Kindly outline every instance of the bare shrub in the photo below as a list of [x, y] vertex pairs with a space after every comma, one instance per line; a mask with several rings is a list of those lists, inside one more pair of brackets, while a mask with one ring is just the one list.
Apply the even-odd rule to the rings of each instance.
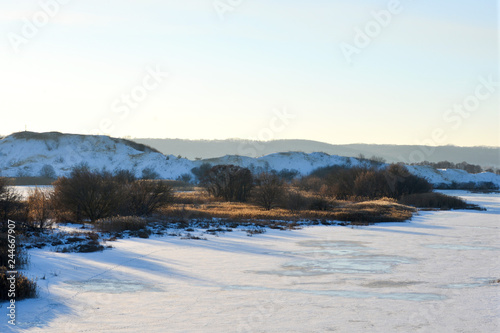
[[298, 170], [294, 169], [285, 169], [287, 168], [280, 170], [277, 174], [280, 178], [286, 182], [290, 183], [291, 182], [297, 177], [298, 177], [300, 173]]
[[469, 204], [465, 201], [457, 197], [450, 196], [440, 193], [421, 193], [406, 195], [402, 196], [399, 203], [416, 207], [421, 208], [432, 208], [444, 210], [457, 209], [480, 209], [478, 205]]
[[202, 163], [200, 166], [192, 168], [191, 171], [191, 172], [195, 177], [195, 182], [199, 183], [200, 182], [207, 176], [210, 171], [212, 167], [212, 165], [208, 163]]
[[120, 169], [118, 169], [114, 171], [114, 179], [118, 182], [123, 184], [124, 183], [130, 183], [136, 181], [137, 178], [136, 177], [134, 172], [130, 170]]
[[51, 226], [51, 221], [50, 219], [52, 214], [51, 199], [51, 194], [49, 191], [41, 189], [37, 187], [29, 194], [27, 201], [28, 213], [28, 221], [30, 226], [38, 229], [42, 230]]
[[171, 186], [161, 181], [136, 181], [129, 185], [126, 191], [127, 195], [124, 201], [127, 205], [126, 210], [129, 214], [141, 216], [148, 216], [150, 215], [159, 208], [173, 201], [173, 191]]
[[206, 176], [202, 180], [202, 184], [209, 194], [227, 201], [245, 202], [249, 198], [253, 185], [253, 177], [251, 172], [249, 169], [233, 165], [217, 165], [212, 167]]
[[327, 188], [327, 194], [338, 199], [342, 200], [351, 198], [354, 194], [353, 189], [355, 185], [355, 181], [358, 176], [364, 172], [364, 169], [358, 168], [341, 168], [334, 168], [326, 177], [325, 181]]
[[280, 202], [284, 196], [285, 189], [284, 182], [278, 175], [270, 173], [264, 172], [257, 176], [255, 180], [256, 187], [254, 188], [253, 195], [254, 201], [260, 206], [267, 210], [269, 210], [277, 206]]
[[13, 215], [17, 210], [21, 208], [21, 196], [10, 186], [9, 181], [5, 178], [0, 178], [0, 222], [7, 222], [8, 218], [14, 219]]
[[27, 278], [21, 272], [14, 274], [15, 280], [8, 279], [13, 275], [7, 273], [7, 271], [3, 269], [0, 269], [0, 300], [9, 300], [10, 298], [8, 295], [12, 282], [15, 287], [15, 299], [20, 300], [28, 298], [33, 298], [37, 296], [37, 285], [35, 281]]
[[52, 165], [46, 164], [41, 168], [40, 173], [40, 177], [42, 177], [52, 179], [56, 179], [57, 177], [56, 173]]
[[[21, 238], [16, 238], [16, 246], [14, 252], [9, 247], [10, 243], [7, 236], [7, 232], [0, 232], [0, 300], [9, 300], [8, 293], [11, 286], [12, 280], [8, 279], [12, 274], [7, 275], [7, 269], [9, 262], [10, 256], [15, 255], [16, 269], [21, 269], [29, 263], [29, 257], [21, 242]], [[27, 278], [21, 273], [17, 273], [15, 276], [15, 280], [16, 300], [35, 297], [37, 296], [37, 287], [36, 282]]]
[[142, 179], [144, 179], [151, 180], [160, 178], [159, 174], [151, 168], [146, 168], [142, 170]]
[[366, 198], [370, 199], [377, 198], [386, 197], [391, 195], [391, 191], [389, 181], [388, 183], [387, 177], [384, 173], [372, 170], [368, 170], [359, 174], [354, 181], [354, 185], [352, 190], [354, 195], [358, 197]]
[[293, 212], [297, 212], [307, 208], [309, 202], [308, 198], [303, 195], [300, 191], [291, 189], [293, 190], [288, 190], [285, 196], [284, 203], [284, 207], [288, 209]]
[[385, 173], [391, 192], [389, 196], [395, 198], [399, 198], [404, 195], [407, 195], [417, 193], [426, 193], [432, 191], [432, 185], [426, 180], [422, 178], [416, 176], [410, 173], [405, 166], [398, 164], [392, 164], [386, 169]]
[[328, 211], [330, 207], [330, 201], [325, 198], [318, 196], [313, 196], [309, 201], [308, 208], [309, 210], [324, 211]]
[[192, 174], [187, 173], [183, 173], [176, 179], [179, 181], [186, 183], [191, 183], [191, 182], [193, 178]]
[[113, 215], [117, 210], [121, 197], [120, 185], [115, 181], [110, 173], [106, 172], [91, 171], [86, 165], [74, 168], [71, 173], [70, 177], [60, 177], [54, 184], [54, 202], [61, 210], [72, 212], [75, 216], [76, 220], [87, 219], [93, 222], [99, 219]]
[[301, 190], [305, 191], [309, 191], [318, 193], [320, 192], [322, 187], [325, 183], [323, 179], [317, 176], [312, 175], [310, 176], [301, 178], [298, 182], [297, 180], [297, 185]]
[[399, 198], [404, 195], [415, 193], [425, 193], [432, 190], [432, 185], [426, 180], [411, 174], [403, 165], [393, 164], [385, 169], [349, 168], [341, 166], [335, 166], [318, 169], [311, 174], [308, 178], [320, 177], [325, 185], [320, 191], [320, 193], [342, 200], [355, 199], [371, 199], [385, 197]]
[[137, 180], [131, 171], [117, 170], [114, 175], [105, 171], [91, 171], [86, 165], [74, 168], [69, 177], [59, 178], [54, 184], [53, 204], [57, 211], [55, 217], [59, 220], [80, 221], [85, 218], [93, 222], [99, 219], [120, 215], [129, 215], [148, 216], [162, 206], [172, 202], [173, 196], [172, 186], [163, 181]]

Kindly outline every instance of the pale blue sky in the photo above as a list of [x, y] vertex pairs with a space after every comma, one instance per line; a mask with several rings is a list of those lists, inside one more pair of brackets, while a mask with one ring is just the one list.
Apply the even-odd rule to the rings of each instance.
[[[115, 136], [203, 139], [248, 138], [293, 138], [317, 140], [332, 143], [429, 144], [481, 145], [500, 146], [499, 85], [466, 116], [446, 111], [474, 94], [481, 77], [498, 81], [498, 7], [496, 1], [400, 0], [401, 13], [391, 15], [391, 22], [348, 62], [341, 50], [341, 42], [354, 45], [355, 27], [362, 29], [375, 22], [371, 12], [387, 10], [389, 1], [361, 0], [345, 1], [243, 0], [220, 18], [212, 0], [163, 1], [159, 0], [64, 0], [46, 25], [43, 21], [33, 36], [22, 35], [27, 23], [37, 17], [43, 20], [40, 4], [58, 0], [24, 1], [4, 0], [0, 3], [0, 135], [25, 130], [80, 133], [102, 132]], [[170, 74], [135, 107], [119, 113], [114, 112], [123, 94], [130, 94], [148, 75], [148, 69], [158, 67]], [[275, 108], [293, 114], [285, 126], [275, 126]], [[13, 45], [13, 36], [24, 38], [15, 52]], [[431, 134], [439, 128], [444, 133], [438, 141]], [[239, 3], [235, 1], [220, 0], [219, 3]]]

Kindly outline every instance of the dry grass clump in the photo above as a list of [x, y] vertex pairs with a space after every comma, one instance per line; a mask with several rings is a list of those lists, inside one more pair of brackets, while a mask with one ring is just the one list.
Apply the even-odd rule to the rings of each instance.
[[350, 204], [336, 213], [336, 219], [342, 221], [348, 221], [354, 224], [367, 224], [381, 222], [400, 222], [405, 221], [411, 218], [416, 209], [412, 207], [396, 203], [392, 200], [380, 199], [381, 200], [376, 200]]
[[220, 202], [220, 200], [210, 195], [205, 191], [200, 188], [195, 189], [197, 190], [182, 192], [176, 192], [173, 199], [174, 203], [179, 204], [188, 204], [197, 205], [209, 203], [214, 202]]
[[118, 216], [114, 217], [102, 219], [96, 221], [95, 226], [96, 230], [101, 232], [112, 233], [118, 233], [123, 232], [128, 230], [133, 231], [141, 230], [145, 228], [147, 223], [145, 219], [135, 216]]
[[[268, 210], [252, 203], [228, 202], [209, 200], [194, 200], [200, 192], [192, 192], [188, 193], [180, 193], [176, 202], [180, 202], [161, 209], [161, 216], [187, 221], [194, 219], [210, 219], [214, 218], [242, 222], [248, 221], [257, 222], [262, 225], [273, 224], [277, 221], [322, 220], [352, 222], [360, 224], [365, 223], [405, 221], [411, 218], [415, 209], [410, 207], [399, 204], [390, 198], [361, 202], [341, 201], [310, 194], [294, 192], [292, 197], [294, 201], [292, 205], [283, 205], [288, 208], [276, 208]], [[211, 198], [205, 196], [202, 191], [200, 198]]]
[[248, 203], [228, 202], [213, 202], [206, 204], [192, 204], [188, 205], [184, 204], [175, 204], [171, 206], [163, 208], [161, 212], [164, 216], [174, 217], [182, 219], [200, 219], [217, 218], [228, 219], [236, 221], [242, 221], [256, 219], [273, 220], [294, 219], [299, 215], [290, 212], [289, 210], [278, 208], [270, 210], [263, 209], [256, 205]]
[[37, 285], [36, 281], [30, 279], [25, 276], [21, 273], [15, 274], [15, 281], [8, 278], [12, 275], [8, 275], [6, 268], [0, 268], [0, 300], [10, 300], [9, 294], [10, 290], [15, 290], [15, 300], [21, 300], [27, 298], [33, 298], [37, 296]]

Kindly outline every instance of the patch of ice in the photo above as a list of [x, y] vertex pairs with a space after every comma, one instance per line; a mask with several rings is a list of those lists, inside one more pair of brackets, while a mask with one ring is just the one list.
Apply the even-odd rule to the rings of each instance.
[[461, 250], [483, 250], [496, 251], [500, 250], [500, 248], [493, 247], [479, 246], [462, 245], [456, 244], [428, 244], [423, 246], [435, 249], [440, 249]]
[[91, 279], [93, 280], [77, 281], [65, 281], [64, 283], [68, 289], [74, 289], [83, 292], [114, 293], [118, 294], [121, 293], [128, 293], [137, 292], [145, 290], [151, 290], [154, 288], [146, 284], [141, 283], [137, 281], [131, 281], [111, 279]]
[[432, 293], [381, 293], [361, 291], [343, 290], [317, 290], [295, 289], [279, 289], [267, 288], [252, 286], [245, 286], [232, 285], [223, 287], [224, 290], [239, 290], [262, 291], [282, 291], [294, 293], [310, 294], [314, 295], [360, 299], [372, 298], [396, 300], [417, 301], [445, 300], [448, 297]]

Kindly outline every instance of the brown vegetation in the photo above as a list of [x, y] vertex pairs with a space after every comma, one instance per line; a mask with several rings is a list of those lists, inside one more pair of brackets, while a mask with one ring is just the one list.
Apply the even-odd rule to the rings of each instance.
[[5, 178], [0, 178], [0, 222], [7, 222], [8, 219], [13, 219], [14, 214], [21, 208], [21, 196], [14, 191], [10, 186], [9, 180]]
[[172, 187], [163, 181], [143, 180], [136, 180], [134, 176], [121, 170], [114, 175], [105, 171], [92, 171], [86, 166], [81, 166], [73, 169], [69, 177], [61, 177], [54, 184], [53, 204], [57, 211], [56, 217], [63, 218], [68, 218], [72, 221], [81, 221], [87, 219], [93, 222], [99, 219], [120, 215], [150, 215], [160, 207], [169, 203], [172, 198]]
[[122, 232], [127, 231], [135, 231], [144, 229], [146, 225], [146, 220], [136, 216], [117, 216], [109, 218], [97, 220], [95, 224], [96, 229], [101, 232], [112, 233]]
[[440, 193], [436, 193], [427, 193], [413, 194], [401, 197], [399, 201], [400, 203], [413, 206], [420, 208], [428, 208], [445, 210], [456, 209], [471, 209], [478, 210], [481, 208], [476, 205], [470, 204], [459, 198], [450, 196]]
[[51, 223], [52, 212], [51, 201], [51, 192], [43, 190], [39, 188], [35, 188], [29, 195], [27, 200], [28, 216], [28, 222], [30, 227], [40, 229], [38, 230], [43, 230], [48, 227]]
[[256, 185], [253, 191], [253, 195], [255, 203], [267, 210], [276, 207], [281, 202], [283, 197], [285, 193], [285, 186], [284, 181], [276, 174], [265, 172], [256, 177], [255, 182]]
[[[160, 210], [161, 215], [171, 218], [183, 220], [202, 219], [223, 219], [231, 221], [250, 221], [254, 222], [271, 221], [286, 221], [315, 220], [338, 221], [364, 223], [407, 221], [416, 209], [397, 203], [393, 200], [385, 199], [362, 202], [342, 201], [331, 199], [323, 199], [323, 209], [311, 209], [311, 203], [321, 198], [307, 193], [292, 192], [291, 198], [302, 202], [298, 204], [306, 208], [298, 209], [297, 204], [293, 203], [294, 209], [279, 207], [268, 210], [258, 205], [251, 203], [246, 203], [215, 201], [202, 192], [176, 193], [173, 204]], [[200, 199], [194, 202], [195, 197]]]
[[216, 165], [210, 169], [210, 171], [205, 175], [201, 181], [202, 186], [207, 190], [207, 192], [215, 197], [228, 201], [241, 202], [245, 202], [250, 196], [254, 181], [251, 171], [249, 169], [233, 165]]

